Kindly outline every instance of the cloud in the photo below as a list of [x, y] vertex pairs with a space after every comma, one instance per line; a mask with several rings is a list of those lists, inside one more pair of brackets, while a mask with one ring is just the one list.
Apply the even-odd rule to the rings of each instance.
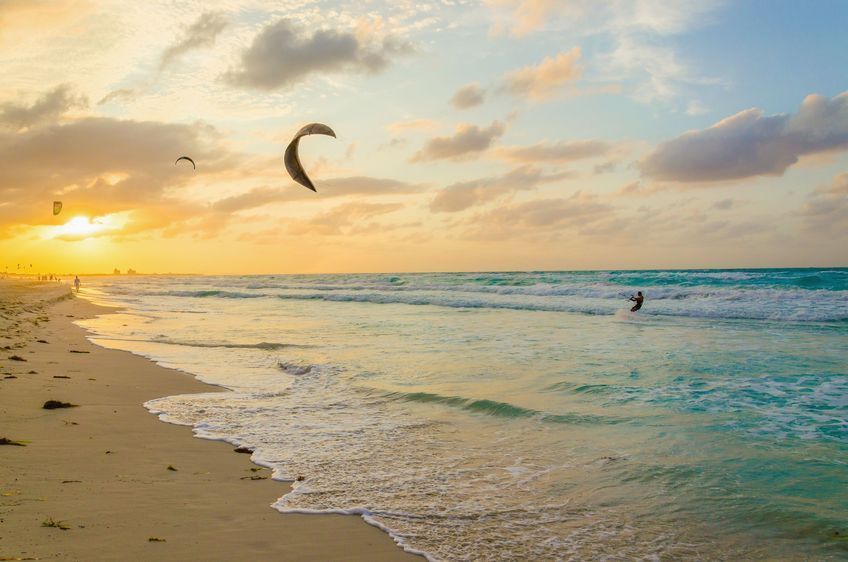
[[159, 70], [164, 69], [182, 55], [192, 50], [214, 45], [216, 38], [229, 25], [226, 17], [219, 13], [213, 12], [204, 12], [185, 32], [183, 37], [165, 49], [160, 58]]
[[361, 176], [353, 176], [349, 177], [331, 178], [322, 181], [320, 186], [322, 195], [331, 196], [342, 196], [355, 194], [360, 195], [386, 195], [418, 193], [425, 189], [425, 185], [408, 183], [399, 180]]
[[539, 199], [518, 204], [510, 204], [476, 216], [470, 222], [474, 228], [469, 234], [472, 238], [501, 239], [514, 236], [548, 234], [559, 231], [580, 228], [610, 216], [614, 209], [610, 205], [598, 202], [593, 197], [578, 193], [568, 198]]
[[505, 194], [522, 190], [531, 190], [542, 184], [554, 182], [570, 176], [567, 172], [546, 175], [536, 168], [528, 166], [524, 166], [513, 170], [502, 176], [455, 183], [440, 190], [430, 204], [430, 211], [435, 212], [446, 212], [451, 213], [461, 211], [476, 205], [480, 205], [495, 199]]
[[562, 90], [562, 86], [578, 79], [581, 75], [581, 69], [578, 63], [581, 57], [581, 51], [578, 46], [567, 52], [557, 54], [554, 58], [546, 57], [538, 65], [530, 65], [507, 73], [504, 79], [503, 89], [518, 97], [523, 97], [535, 101], [543, 101], [554, 96]]
[[422, 131], [435, 129], [438, 126], [438, 122], [430, 119], [412, 119], [410, 120], [400, 121], [392, 123], [387, 127], [392, 133], [399, 134], [408, 131]]
[[[323, 179], [319, 187], [319, 192], [322, 199], [351, 196], [373, 196], [402, 195], [418, 193], [424, 190], [426, 186], [419, 184], [412, 184], [397, 180], [362, 176]], [[272, 203], [314, 199], [315, 195], [299, 186], [292, 186], [283, 188], [274, 188], [266, 186], [254, 188], [247, 192], [221, 199], [211, 204], [210, 208], [216, 212], [231, 213], [263, 206]]]
[[357, 144], [356, 142], [351, 142], [348, 146], [345, 151], [345, 156], [343, 157], [347, 160], [351, 160], [354, 156], [356, 152]]
[[[658, 0], [618, 0], [614, 2], [593, 2], [589, 0], [485, 0], [484, 4], [494, 11], [496, 22], [491, 29], [495, 35], [508, 30], [514, 36], [520, 37], [537, 32], [544, 32], [554, 36], [585, 38], [593, 44], [592, 80], [621, 84], [628, 95], [643, 103], [672, 100], [683, 95], [691, 96], [691, 87], [723, 83], [720, 79], [707, 77], [678, 55], [679, 38], [692, 30], [712, 23], [726, 0], [689, 0], [685, 2], [666, 2]], [[702, 111], [697, 103], [689, 108], [695, 112]]]
[[727, 210], [731, 209], [734, 205], [734, 199], [723, 199], [712, 204], [712, 208], [718, 210]]
[[106, 104], [115, 101], [131, 102], [135, 100], [139, 94], [139, 90], [132, 88], [123, 88], [111, 91], [100, 99], [97, 103], [98, 106]]
[[739, 222], [733, 222], [726, 220], [716, 220], [707, 222], [694, 230], [694, 234], [702, 240], [731, 240], [739, 242], [752, 235], [759, 234], [772, 230], [772, 226], [766, 223], [756, 220], [747, 220]]
[[690, 116], [695, 116], [703, 114], [709, 111], [707, 107], [703, 103], [698, 100], [691, 100], [687, 105], [685, 113]]
[[317, 30], [310, 35], [296, 28], [291, 20], [283, 19], [264, 28], [256, 37], [251, 45], [242, 54], [240, 66], [225, 73], [223, 79], [233, 86], [262, 90], [272, 90], [291, 86], [314, 73], [350, 72], [372, 74], [383, 70], [393, 58], [411, 52], [412, 46], [388, 36], [379, 41], [365, 42], [362, 33], [347, 32], [332, 30]]
[[613, 209], [610, 205], [593, 201], [582, 201], [571, 198], [569, 199], [542, 199], [496, 210], [489, 218], [502, 224], [513, 224], [535, 228], [549, 228], [565, 226], [578, 226], [591, 221], [601, 215], [605, 215]]
[[393, 149], [397, 149], [404, 148], [409, 142], [405, 139], [396, 137], [392, 137], [387, 143], [381, 144], [378, 148], [378, 150]]
[[617, 163], [614, 161], [608, 161], [603, 163], [595, 165], [593, 168], [593, 172], [597, 175], [614, 171], [616, 169]]
[[467, 109], [481, 105], [484, 101], [486, 92], [475, 82], [476, 83], [469, 84], [459, 89], [451, 98], [450, 102], [456, 109]]
[[836, 236], [844, 239], [848, 229], [848, 172], [836, 175], [829, 186], [816, 189], [808, 196], [799, 213], [803, 219], [803, 226], [809, 231], [829, 236]]
[[635, 181], [621, 187], [616, 193], [623, 196], [637, 196], [645, 194], [645, 190], [639, 181]]
[[233, 213], [238, 211], [260, 207], [267, 204], [291, 199], [289, 191], [277, 188], [261, 187], [252, 189], [248, 192], [218, 200], [210, 206], [214, 211], [226, 213]]
[[45, 93], [30, 105], [7, 102], [0, 105], [0, 124], [16, 130], [26, 128], [46, 122], [54, 121], [71, 109], [88, 107], [88, 100], [83, 96], [73, 95], [73, 88], [67, 84], [62, 84]]
[[[626, 79], [629, 84], [628, 93], [639, 102], [669, 101], [684, 94], [692, 85], [700, 87], [709, 84], [720, 84], [721, 80], [705, 76], [703, 72], [693, 71], [688, 63], [682, 60], [669, 40], [713, 21], [713, 15], [724, 2], [720, 0], [692, 0], [686, 3], [664, 2], [653, 0], [634, 0], [612, 3], [601, 33], [608, 36], [613, 47], [609, 52], [599, 56], [599, 67], [610, 77], [617, 81]], [[688, 109], [696, 113], [702, 110], [701, 105], [690, 105]]]
[[[401, 203], [350, 203], [338, 206], [326, 212], [321, 213], [308, 220], [299, 222], [291, 226], [289, 230], [292, 234], [301, 235], [305, 234], [338, 235], [344, 234], [354, 229], [362, 228], [365, 221], [374, 217], [391, 213], [403, 207]], [[374, 231], [374, 225], [372, 224], [368, 231]]]
[[[150, 209], [150, 215], [161, 228], [173, 218], [170, 213], [159, 213], [159, 206], [166, 207], [173, 202], [173, 191], [189, 183], [192, 179], [234, 168], [239, 157], [229, 151], [214, 128], [201, 123], [189, 125], [90, 117], [66, 123], [44, 126], [17, 133], [0, 134], [0, 199], [9, 203], [0, 207], [0, 230], [13, 224], [46, 224], [55, 220], [45, 210], [53, 200], [64, 200], [65, 212], [97, 216], [129, 210], [140, 216]], [[174, 155], [190, 152], [195, 160], [202, 164], [196, 173], [188, 173], [173, 166]]]
[[527, 163], [538, 162], [550, 162], [563, 163], [581, 159], [592, 158], [608, 154], [612, 148], [610, 144], [602, 141], [592, 140], [583, 140], [579, 141], [562, 141], [551, 143], [543, 141], [530, 146], [508, 146], [497, 149], [497, 156], [508, 161]]
[[507, 25], [512, 36], [521, 37], [541, 29], [555, 14], [568, 12], [573, 13], [579, 10], [575, 2], [566, 2], [562, 0], [484, 0], [485, 4], [496, 9], [505, 10], [508, 14], [504, 21], [509, 23], [499, 22], [493, 27], [492, 32], [498, 35]]
[[495, 120], [489, 127], [481, 129], [475, 125], [467, 124], [460, 124], [456, 129], [456, 134], [450, 137], [437, 137], [430, 139], [420, 151], [413, 155], [411, 161], [416, 162], [446, 159], [460, 159], [487, 150], [495, 140], [504, 134], [506, 130], [505, 124]]
[[38, 34], [48, 34], [65, 29], [69, 29], [74, 22], [88, 16], [96, 6], [88, 0], [67, 0], [60, 2], [52, 0], [1, 0], [0, 5], [0, 44], [19, 45], [19, 41], [24, 40]]
[[678, 182], [707, 182], [747, 178], [761, 175], [780, 176], [802, 156], [848, 148], [848, 91], [831, 99], [815, 94], [805, 97], [797, 114], [765, 116], [760, 109], [752, 108], [722, 120], [707, 129], [692, 131], [659, 145], [654, 152], [640, 162], [642, 175], [659, 180]]

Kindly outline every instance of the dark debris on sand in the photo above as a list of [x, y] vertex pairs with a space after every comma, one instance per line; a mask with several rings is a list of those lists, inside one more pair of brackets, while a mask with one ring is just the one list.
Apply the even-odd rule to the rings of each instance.
[[253, 453], [253, 450], [247, 447], [239, 447], [234, 449], [234, 452], [238, 453], [251, 454]]
[[47, 400], [41, 408], [50, 410], [52, 409], [67, 408], [78, 407], [78, 405], [66, 402], [63, 402], [55, 400]]
[[0, 445], [4, 445], [19, 446], [24, 447], [27, 446], [23, 443], [9, 439], [5, 437], [0, 437]]

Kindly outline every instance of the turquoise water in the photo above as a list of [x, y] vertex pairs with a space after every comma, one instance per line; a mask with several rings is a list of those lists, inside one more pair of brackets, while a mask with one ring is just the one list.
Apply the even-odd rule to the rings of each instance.
[[[390, 533], [403, 547], [438, 560], [505, 559], [848, 559], [848, 313], [848, 269], [804, 270], [653, 271], [214, 277], [136, 277], [84, 279], [87, 297], [124, 306], [124, 311], [84, 322], [98, 343], [138, 353], [234, 390], [230, 393], [167, 397], [147, 404], [169, 422], [193, 425], [198, 435], [255, 447], [254, 460], [274, 468], [277, 478], [296, 480], [293, 491], [274, 504], [280, 511], [357, 513]], [[638, 289], [646, 293], [646, 305], [638, 314], [629, 313], [626, 297]]]

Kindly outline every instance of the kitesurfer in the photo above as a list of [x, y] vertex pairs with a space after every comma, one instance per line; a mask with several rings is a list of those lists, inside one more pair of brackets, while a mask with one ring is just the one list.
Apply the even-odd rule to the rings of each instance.
[[636, 312], [641, 308], [644, 301], [644, 297], [641, 291], [638, 291], [636, 296], [631, 296], [628, 300], [633, 302], [636, 304], [631, 308], [631, 312]]

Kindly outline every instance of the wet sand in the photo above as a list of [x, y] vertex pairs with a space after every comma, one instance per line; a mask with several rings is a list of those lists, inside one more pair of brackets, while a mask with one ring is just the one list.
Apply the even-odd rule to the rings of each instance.
[[[268, 506], [289, 490], [287, 484], [270, 480], [268, 471], [250, 463], [249, 455], [236, 453], [229, 444], [193, 438], [190, 429], [161, 422], [141, 406], [147, 400], [173, 394], [222, 391], [181, 372], [170, 370], [127, 352], [103, 349], [86, 341], [84, 331], [71, 322], [108, 311], [72, 296], [66, 285], [3, 278], [0, 282], [0, 437], [25, 445], [0, 445], [0, 560], [422, 560], [397, 548], [389, 536], [354, 516], [280, 514]], [[78, 407], [43, 409], [47, 400], [71, 403]]]

